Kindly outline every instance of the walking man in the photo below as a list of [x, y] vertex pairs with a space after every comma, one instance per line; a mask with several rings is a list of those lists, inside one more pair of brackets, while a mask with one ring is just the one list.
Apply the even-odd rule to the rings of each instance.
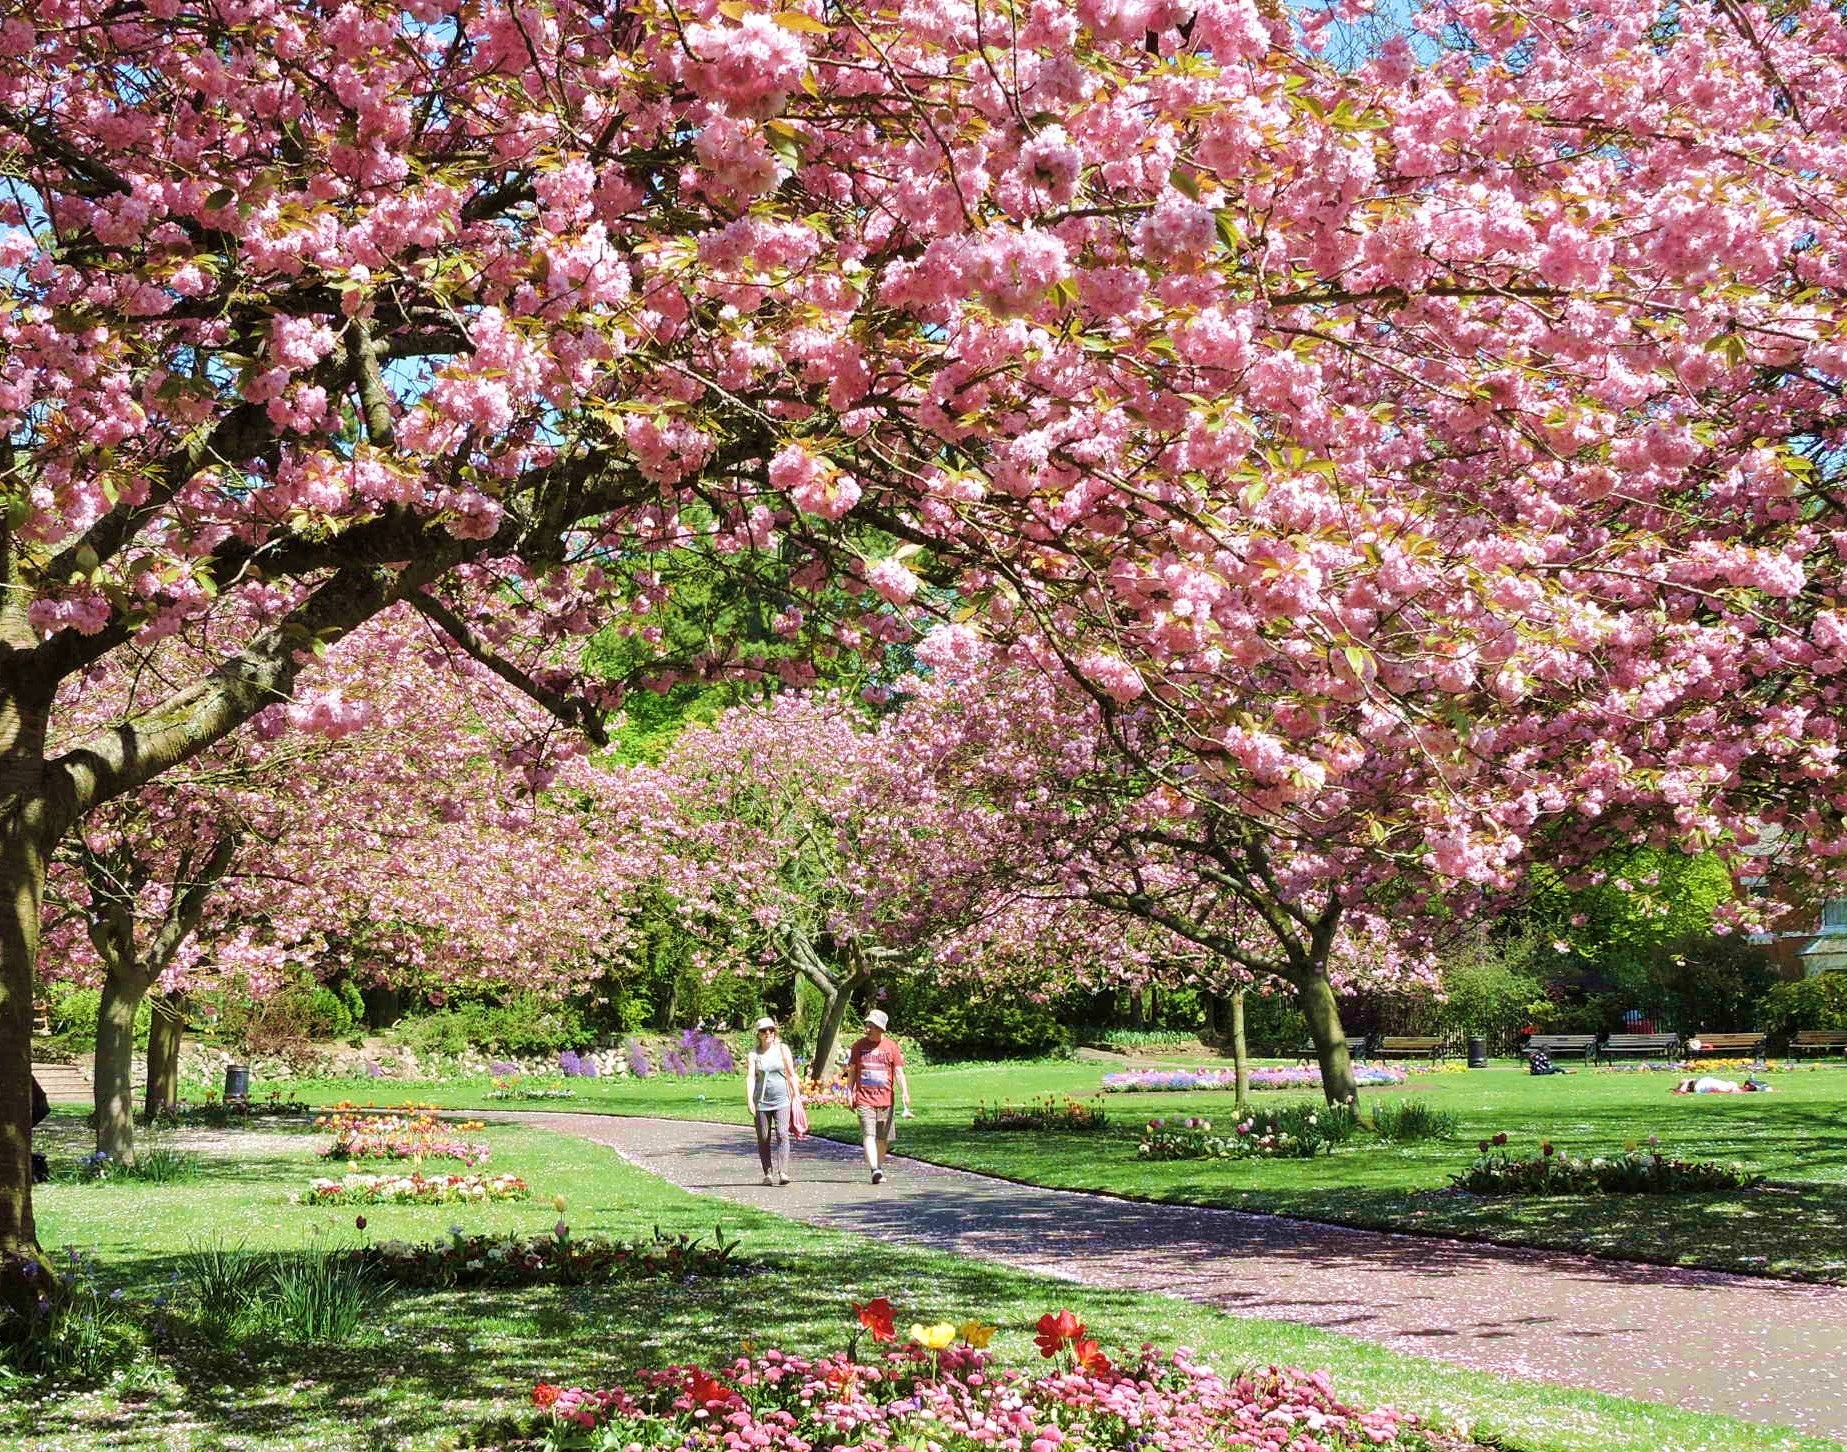
[[888, 1017], [882, 1010], [872, 1010], [866, 1015], [864, 1035], [851, 1046], [847, 1071], [851, 1103], [860, 1120], [863, 1147], [873, 1184], [883, 1183], [882, 1167], [894, 1135], [894, 1090], [902, 1102], [904, 1117], [911, 1117], [911, 1107], [902, 1049], [887, 1033]]

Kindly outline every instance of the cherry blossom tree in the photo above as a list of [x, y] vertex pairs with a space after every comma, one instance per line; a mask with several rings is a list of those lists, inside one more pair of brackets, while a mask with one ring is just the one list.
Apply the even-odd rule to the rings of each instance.
[[[1315, 54], [1322, 22], [1248, 0], [863, 8], [553, 4], [544, 8], [303, 0], [37, 0], [0, 21], [1, 472], [8, 498], [0, 573], [0, 1253], [31, 1248], [24, 1053], [46, 863], [82, 816], [159, 778], [292, 692], [322, 646], [402, 599], [562, 720], [596, 730], [613, 693], [575, 694], [569, 642], [618, 619], [645, 645], [668, 577], [650, 557], [690, 548], [724, 565], [817, 652], [876, 645], [902, 606], [949, 585], [996, 629], [1033, 637], [1101, 698], [1163, 713], [1244, 773], [1341, 779], [1355, 738], [1443, 763], [1381, 826], [1388, 849], [1469, 882], [1505, 875], [1534, 823], [1574, 802], [1665, 833], [1741, 833], [1771, 798], [1824, 850], [1842, 840], [1831, 766], [1841, 630], [1831, 453], [1839, 437], [1843, 18], [1821, 6], [1773, 16], [1757, 5], [1531, 7], [1459, 0], [1344, 71]], [[75, 740], [54, 733], [52, 703], [71, 677], [220, 614], [220, 654], [131, 716]], [[660, 661], [663, 678], [736, 660], [728, 642], [704, 659]], [[844, 618], [808, 606], [840, 585], [864, 604]]]
[[[550, 720], [473, 661], [446, 659], [455, 647], [399, 609], [333, 647], [311, 694], [268, 710], [179, 769], [94, 811], [60, 848], [47, 888], [61, 915], [46, 934], [47, 969], [102, 984], [94, 1078], [97, 1148], [121, 1161], [134, 1155], [130, 1070], [136, 1013], [151, 989], [163, 995], [149, 1049], [149, 1104], [170, 1097], [185, 994], [202, 982], [234, 982], [260, 998], [288, 971], [345, 972], [380, 982], [512, 983], [558, 992], [594, 977], [621, 944], [619, 901], [634, 870], [616, 826], [624, 819], [625, 780], [574, 757], [535, 775], [530, 736]], [[68, 707], [119, 716], [135, 682], [89, 680]], [[165, 667], [183, 648], [173, 640], [154, 656]]]

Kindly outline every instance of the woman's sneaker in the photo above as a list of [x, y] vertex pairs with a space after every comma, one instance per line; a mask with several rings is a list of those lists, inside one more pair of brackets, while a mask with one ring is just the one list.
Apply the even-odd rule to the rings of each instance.
[[773, 1182], [773, 1177], [768, 1171], [762, 1174], [761, 1184], [765, 1186], [770, 1186]]

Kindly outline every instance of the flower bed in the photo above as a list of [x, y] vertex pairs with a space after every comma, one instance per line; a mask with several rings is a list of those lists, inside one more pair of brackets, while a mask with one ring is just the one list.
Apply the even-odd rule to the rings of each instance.
[[354, 1250], [351, 1257], [394, 1284], [413, 1287], [563, 1285], [601, 1284], [619, 1280], [711, 1278], [748, 1273], [749, 1268], [734, 1258], [738, 1241], [725, 1239], [721, 1230], [712, 1242], [683, 1235], [668, 1237], [657, 1231], [650, 1242], [624, 1242], [597, 1237], [573, 1238], [562, 1218], [551, 1233], [537, 1236], [453, 1234], [448, 1241], [415, 1244], [391, 1240]]
[[1602, 1074], [1645, 1073], [1671, 1073], [1681, 1075], [1696, 1073], [1786, 1072], [1789, 1065], [1771, 1060], [1761, 1060], [1700, 1058], [1680, 1061], [1650, 1060], [1594, 1065], [1591, 1072]]
[[1107, 1112], [1066, 1095], [1061, 1103], [1056, 1096], [1048, 1095], [1041, 1100], [1021, 1107], [1006, 1103], [991, 1107], [984, 1102], [979, 1104], [970, 1126], [975, 1131], [1012, 1131], [1095, 1132], [1108, 1128]]
[[344, 1110], [316, 1119], [315, 1125], [334, 1134], [331, 1143], [319, 1151], [323, 1158], [356, 1161], [372, 1159], [400, 1160], [453, 1159], [475, 1169], [491, 1158], [488, 1145], [458, 1138], [456, 1132], [485, 1128], [477, 1121], [450, 1127], [427, 1112], [389, 1112], [381, 1114], [365, 1114]]
[[484, 1096], [491, 1100], [512, 1100], [535, 1101], [570, 1100], [578, 1097], [575, 1089], [555, 1084], [525, 1084], [517, 1077], [494, 1078], [490, 1091]]
[[1161, 1161], [1202, 1159], [1307, 1158], [1328, 1152], [1351, 1137], [1358, 1125], [1352, 1110], [1346, 1107], [1300, 1105], [1278, 1110], [1254, 1112], [1234, 1121], [1228, 1130], [1214, 1131], [1211, 1120], [1197, 1117], [1149, 1119], [1138, 1148], [1138, 1157]]
[[1388, 1408], [1363, 1412], [1339, 1400], [1325, 1374], [1275, 1367], [1226, 1378], [1182, 1351], [1167, 1354], [1145, 1347], [1119, 1368], [1068, 1311], [1041, 1318], [1036, 1343], [1058, 1365], [1035, 1373], [999, 1365], [951, 1323], [911, 1327], [911, 1342], [861, 1362], [846, 1352], [813, 1359], [773, 1350], [712, 1370], [679, 1365], [643, 1375], [637, 1388], [590, 1389], [541, 1383], [532, 1390], [543, 1443], [550, 1449], [682, 1449], [686, 1452], [795, 1452], [850, 1445], [871, 1452], [910, 1447], [1031, 1449], [1157, 1447], [1164, 1452], [1212, 1452], [1235, 1447], [1311, 1452], [1410, 1449], [1428, 1445], [1415, 1421]]
[[850, 1108], [850, 1088], [843, 1074], [827, 1081], [809, 1080], [804, 1082], [801, 1092], [804, 1104], [810, 1110], [818, 1108]]
[[524, 1200], [532, 1194], [529, 1185], [517, 1175], [404, 1175], [351, 1173], [339, 1179], [317, 1178], [311, 1181], [309, 1189], [292, 1197], [295, 1203], [310, 1205], [383, 1204], [443, 1204], [447, 1203]]
[[1619, 1156], [1580, 1158], [1559, 1152], [1550, 1142], [1542, 1142], [1538, 1156], [1517, 1159], [1506, 1153], [1507, 1135], [1500, 1134], [1479, 1144], [1477, 1158], [1467, 1170], [1450, 1178], [1454, 1187], [1476, 1195], [1667, 1194], [1740, 1190], [1759, 1183], [1761, 1178], [1739, 1163], [1693, 1162], [1669, 1158], [1653, 1148], [1653, 1137], [1648, 1146], [1631, 1145]]
[[[1106, 1093], [1236, 1090], [1235, 1071], [1208, 1068], [1204, 1070], [1136, 1070], [1111, 1073], [1103, 1076], [1102, 1087]], [[1318, 1066], [1257, 1069], [1250, 1073], [1250, 1088], [1254, 1091], [1290, 1089], [1318, 1089], [1322, 1083]], [[1403, 1069], [1387, 1066], [1353, 1065], [1355, 1085], [1366, 1088], [1405, 1083], [1408, 1075]]]

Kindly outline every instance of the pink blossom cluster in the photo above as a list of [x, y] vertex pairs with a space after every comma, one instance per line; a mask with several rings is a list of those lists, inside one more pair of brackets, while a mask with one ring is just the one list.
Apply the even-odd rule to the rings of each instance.
[[914, 1343], [863, 1363], [841, 1353], [814, 1359], [772, 1349], [713, 1371], [679, 1366], [643, 1376], [640, 1388], [592, 1390], [540, 1382], [532, 1397], [555, 1444], [604, 1428], [627, 1439], [626, 1444], [684, 1449], [799, 1449], [843, 1441], [872, 1452], [951, 1440], [1004, 1452], [1049, 1452], [1107, 1442], [1126, 1424], [1155, 1445], [1181, 1452], [1236, 1446], [1275, 1452], [1344, 1452], [1423, 1445], [1416, 1422], [1389, 1408], [1361, 1410], [1340, 1400], [1326, 1374], [1275, 1366], [1226, 1378], [1182, 1350], [1164, 1354], [1147, 1345], [1123, 1366], [1093, 1355], [1089, 1364], [1031, 1374], [996, 1364], [987, 1353], [958, 1343], [935, 1351]]

